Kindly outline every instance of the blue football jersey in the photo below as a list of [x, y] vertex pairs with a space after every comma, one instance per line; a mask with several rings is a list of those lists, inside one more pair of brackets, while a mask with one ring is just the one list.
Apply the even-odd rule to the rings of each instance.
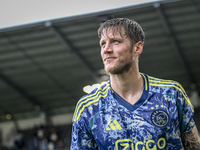
[[194, 110], [182, 86], [177, 82], [169, 80], [164, 80], [152, 77], [141, 73], [144, 81], [144, 89], [141, 98], [133, 105], [127, 102], [114, 91], [112, 89], [109, 81], [97, 89], [96, 89], [89, 94], [82, 97], [77, 104], [74, 114], [73, 119], [72, 139], [71, 148], [73, 150], [91, 150], [95, 149], [106, 150], [178, 150], [184, 149], [181, 140], [181, 133], [190, 131], [194, 125], [193, 116]]

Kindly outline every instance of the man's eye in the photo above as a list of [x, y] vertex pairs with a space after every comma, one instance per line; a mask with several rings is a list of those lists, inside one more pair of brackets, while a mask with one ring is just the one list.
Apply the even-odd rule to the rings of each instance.
[[120, 42], [118, 40], [114, 40], [113, 43], [116, 44]]
[[102, 44], [101, 42], [101, 47], [104, 47], [106, 43], [104, 41]]

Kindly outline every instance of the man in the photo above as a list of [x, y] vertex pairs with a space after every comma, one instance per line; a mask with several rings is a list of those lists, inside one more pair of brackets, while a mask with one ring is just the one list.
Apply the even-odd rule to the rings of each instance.
[[178, 150], [182, 149], [191, 150], [200, 150], [200, 143], [196, 126], [193, 120], [193, 116], [194, 110], [184, 90], [180, 84], [174, 81], [158, 79], [139, 72], [138, 63], [141, 52], [142, 54], [145, 35], [139, 24], [128, 19], [122, 18], [115, 18], [107, 21], [100, 26], [98, 33], [100, 38], [101, 56], [105, 67], [105, 71], [110, 75], [110, 80], [104, 85], [87, 95], [82, 97], [77, 104], [73, 119], [73, 124], [71, 150], [80, 150], [96, 149], [105, 150], [156, 150], [160, 149], [167, 150]]

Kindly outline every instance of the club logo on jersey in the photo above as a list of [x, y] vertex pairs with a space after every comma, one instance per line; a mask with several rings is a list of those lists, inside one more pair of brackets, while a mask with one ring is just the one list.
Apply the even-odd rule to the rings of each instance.
[[159, 127], [165, 127], [169, 121], [169, 117], [167, 113], [165, 111], [161, 110], [155, 110], [151, 115], [151, 120], [153, 124]]

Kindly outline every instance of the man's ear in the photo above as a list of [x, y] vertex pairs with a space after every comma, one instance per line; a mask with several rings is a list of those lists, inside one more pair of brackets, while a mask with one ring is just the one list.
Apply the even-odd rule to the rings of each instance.
[[134, 46], [134, 54], [136, 55], [140, 55], [142, 53], [143, 49], [143, 43], [144, 42], [141, 41], [137, 42]]

